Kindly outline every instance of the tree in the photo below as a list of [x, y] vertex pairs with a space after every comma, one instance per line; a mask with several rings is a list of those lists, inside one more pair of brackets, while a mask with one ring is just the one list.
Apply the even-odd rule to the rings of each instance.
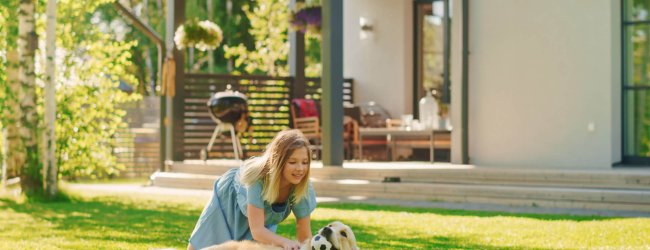
[[25, 192], [39, 192], [43, 190], [42, 178], [41, 171], [42, 163], [40, 159], [40, 150], [38, 144], [38, 137], [39, 133], [36, 101], [35, 52], [38, 45], [38, 38], [35, 28], [35, 19], [36, 5], [34, 0], [22, 0], [19, 7], [20, 11], [18, 17], [19, 24], [18, 31], [19, 80], [20, 83], [17, 89], [19, 105], [14, 111], [18, 119], [16, 121], [18, 125], [17, 135], [9, 135], [19, 137], [20, 145], [18, 149], [24, 157], [23, 165], [20, 169], [21, 187]]
[[9, 1], [0, 4], [0, 49], [4, 50], [5, 57], [0, 57], [0, 97], [0, 129], [5, 128], [7, 133], [8, 140], [8, 146], [7, 155], [3, 156], [4, 164], [3, 178], [14, 177], [18, 177], [18, 166], [22, 166], [22, 151], [17, 149], [21, 147], [19, 137], [10, 135], [17, 135], [18, 126], [16, 122], [17, 118], [13, 108], [18, 107], [16, 96], [18, 83], [18, 55], [16, 42], [18, 34], [18, 22], [17, 24], [18, 5], [18, 1]]
[[50, 198], [55, 197], [58, 191], [57, 183], [58, 181], [58, 171], [56, 163], [55, 138], [54, 129], [55, 131], [55, 115], [56, 111], [55, 106], [55, 91], [56, 81], [55, 72], [56, 40], [56, 0], [48, 0], [47, 3], [46, 51], [46, 72], [45, 95], [45, 139], [44, 166], [46, 171], [45, 188], [45, 194]]

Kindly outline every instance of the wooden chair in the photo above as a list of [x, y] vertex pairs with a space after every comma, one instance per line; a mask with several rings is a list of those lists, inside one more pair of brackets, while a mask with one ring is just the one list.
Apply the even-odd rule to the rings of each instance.
[[310, 105], [316, 105], [315, 101], [311, 100], [303, 99], [295, 99], [291, 101], [290, 110], [293, 128], [301, 131], [311, 144], [312, 155], [314, 159], [320, 158], [320, 153], [322, 149], [321, 140], [321, 130], [319, 117], [317, 112], [314, 117], [314, 112], [301, 112], [299, 105], [306, 103]]
[[355, 152], [359, 145], [359, 125], [361, 117], [361, 112], [359, 106], [354, 106], [352, 107], [344, 107], [343, 129], [344, 149], [344, 157], [349, 160], [357, 158]]
[[[322, 147], [321, 141], [322, 133], [320, 124], [319, 113], [317, 112], [300, 112], [300, 104], [317, 105], [314, 100], [298, 99], [293, 99], [290, 108], [293, 128], [300, 130], [310, 142], [312, 144], [311, 149], [315, 159], [319, 158]], [[354, 150], [358, 147], [359, 139], [359, 127], [360, 111], [358, 107], [353, 108], [348, 108], [344, 109], [345, 112], [343, 128], [344, 149], [344, 155], [345, 159], [354, 159], [355, 157]], [[302, 116], [306, 113], [309, 116]]]

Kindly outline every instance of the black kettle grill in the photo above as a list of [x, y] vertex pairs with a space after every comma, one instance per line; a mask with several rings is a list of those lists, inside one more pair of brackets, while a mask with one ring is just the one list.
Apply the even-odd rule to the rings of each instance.
[[247, 97], [240, 92], [229, 90], [224, 91], [215, 93], [207, 102], [207, 106], [211, 117], [217, 124], [207, 147], [201, 150], [200, 155], [201, 160], [206, 160], [216, 138], [219, 134], [228, 130], [230, 131], [230, 137], [232, 142], [235, 159], [240, 159], [240, 156], [243, 156], [242, 148], [236, 133], [236, 128], [242, 128], [241, 131], [247, 126], [236, 126], [241, 123], [247, 123], [248, 114], [247, 101]]

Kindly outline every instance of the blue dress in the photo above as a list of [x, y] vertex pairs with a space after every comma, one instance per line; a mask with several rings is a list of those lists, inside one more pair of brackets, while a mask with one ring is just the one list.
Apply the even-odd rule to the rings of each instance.
[[[253, 240], [247, 218], [247, 205], [250, 204], [256, 207], [264, 209], [265, 219], [265, 227], [275, 233], [278, 224], [288, 217], [292, 211], [297, 218], [302, 218], [308, 216], [316, 207], [316, 202], [315, 195], [311, 182], [309, 185], [308, 197], [306, 197], [296, 204], [292, 204], [288, 202], [284, 204], [270, 204], [262, 200], [262, 182], [258, 181], [253, 185], [247, 188], [239, 182], [239, 167], [228, 171], [215, 181], [213, 197], [204, 209], [189, 239], [190, 244], [196, 249], [201, 249], [213, 245], [222, 243], [231, 240]], [[294, 196], [291, 193], [289, 200]]]

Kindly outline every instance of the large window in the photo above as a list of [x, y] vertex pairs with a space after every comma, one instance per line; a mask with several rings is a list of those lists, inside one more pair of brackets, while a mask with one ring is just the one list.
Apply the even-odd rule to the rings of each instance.
[[650, 164], [650, 0], [622, 0], [623, 6], [623, 90], [623, 159], [625, 163], [638, 164]]

